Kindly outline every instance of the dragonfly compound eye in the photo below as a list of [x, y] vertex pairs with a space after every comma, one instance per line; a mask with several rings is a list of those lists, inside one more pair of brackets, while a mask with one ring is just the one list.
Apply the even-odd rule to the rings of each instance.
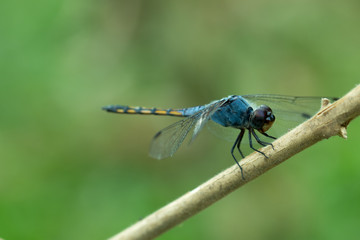
[[251, 127], [252, 127], [263, 133], [270, 129], [275, 120], [275, 117], [272, 112], [271, 108], [265, 105], [262, 105], [254, 111], [251, 115], [250, 117], [250, 121]]

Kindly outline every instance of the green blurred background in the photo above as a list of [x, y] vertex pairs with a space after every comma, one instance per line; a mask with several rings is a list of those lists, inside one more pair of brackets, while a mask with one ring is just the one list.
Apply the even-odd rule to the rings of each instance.
[[[360, 4], [358, 0], [246, 1], [150, 1], [131, 0], [79, 1], [8, 1], [0, 2], [0, 94], [1, 106], [0, 131], [0, 237], [6, 239], [106, 239], [190, 190], [224, 169], [234, 164], [230, 154], [231, 143], [219, 139], [207, 131], [202, 132], [190, 148], [184, 145], [174, 157], [163, 161], [152, 160], [147, 154], [151, 138], [157, 131], [179, 119], [163, 117], [113, 115], [100, 110], [103, 105], [122, 104], [163, 107], [184, 107], [204, 104], [231, 94], [271, 93], [293, 95], [342, 96], [358, 83], [360, 78]], [[315, 145], [233, 193], [201, 213], [162, 235], [159, 239], [356, 239], [359, 234], [360, 212], [360, 165], [358, 149], [360, 138], [360, 126], [358, 118], [348, 128], [348, 140], [335, 137]]]

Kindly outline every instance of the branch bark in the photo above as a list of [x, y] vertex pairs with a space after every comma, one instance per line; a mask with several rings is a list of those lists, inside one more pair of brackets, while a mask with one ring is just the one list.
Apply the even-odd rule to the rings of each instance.
[[244, 172], [245, 180], [242, 179], [241, 174], [237, 165], [230, 167], [196, 188], [138, 222], [111, 238], [111, 240], [132, 239], [151, 239], [156, 237], [204, 209], [246, 183], [252, 180], [296, 154], [321, 140], [337, 135], [346, 138], [346, 128], [350, 121], [360, 115], [360, 84], [346, 95], [332, 104], [323, 100], [323, 107], [315, 116], [297, 127], [272, 143], [275, 150], [268, 146], [261, 149], [269, 158], [255, 152], [242, 160], [241, 163]]

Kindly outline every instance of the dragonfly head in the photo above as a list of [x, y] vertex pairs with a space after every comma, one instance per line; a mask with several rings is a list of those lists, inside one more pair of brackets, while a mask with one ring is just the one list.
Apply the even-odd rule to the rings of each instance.
[[271, 108], [265, 105], [261, 105], [261, 106], [252, 112], [250, 116], [250, 124], [252, 128], [256, 129], [260, 132], [263, 133], [270, 129], [275, 120], [275, 117], [272, 112]]

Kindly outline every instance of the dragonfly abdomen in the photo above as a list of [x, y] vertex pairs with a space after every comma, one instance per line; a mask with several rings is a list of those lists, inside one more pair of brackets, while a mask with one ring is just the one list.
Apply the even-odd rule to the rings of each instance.
[[154, 115], [160, 115], [175, 116], [184, 117], [184, 111], [182, 110], [176, 109], [178, 110], [168, 109], [149, 108], [141, 107], [136, 107], [121, 105], [112, 105], [104, 107], [103, 106], [103, 110], [105, 110], [108, 112], [124, 114], [133, 114]]

